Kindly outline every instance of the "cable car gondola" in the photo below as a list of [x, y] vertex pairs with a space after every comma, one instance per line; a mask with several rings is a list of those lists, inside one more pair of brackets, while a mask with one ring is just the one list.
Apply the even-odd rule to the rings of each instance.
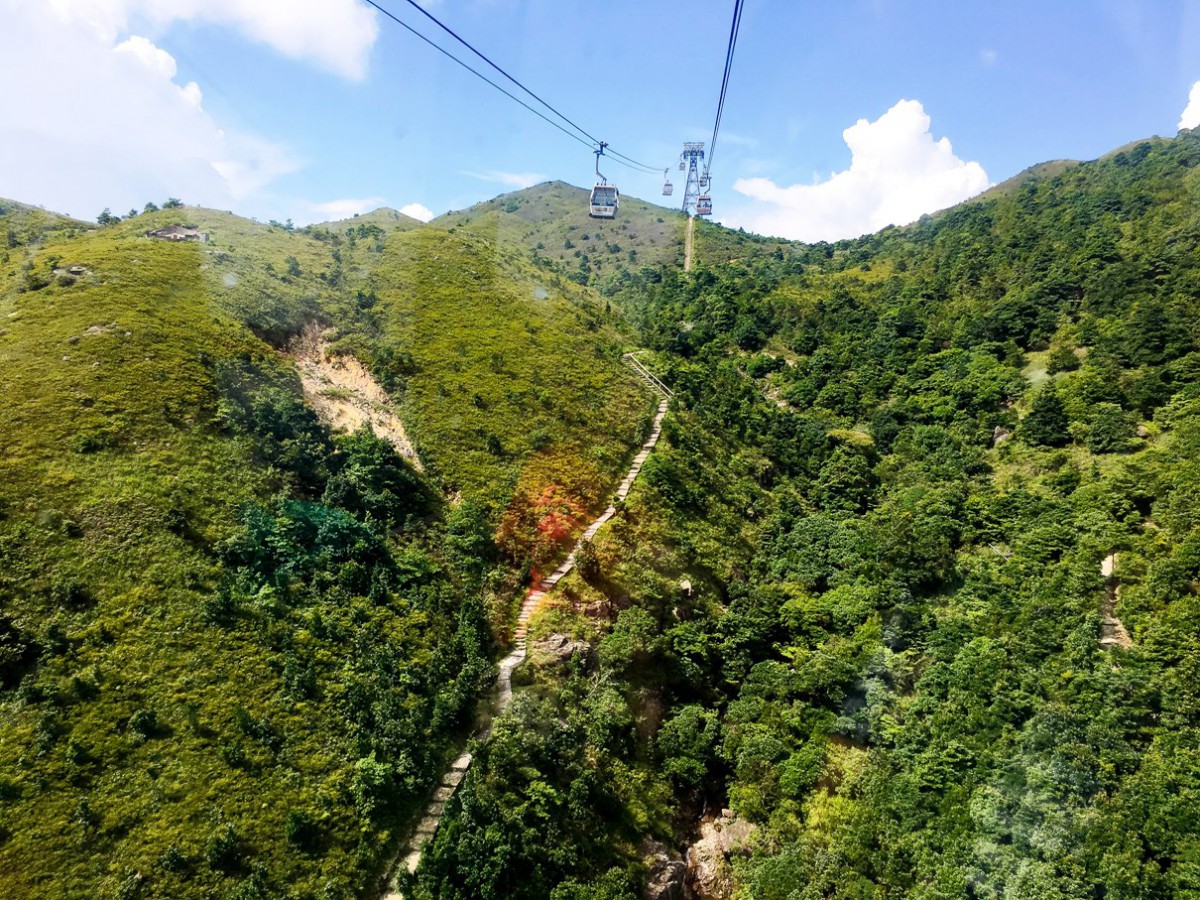
[[673, 193], [673, 186], [672, 184], [667, 176], [669, 169], [664, 169], [664, 183], [662, 193], [665, 196], [671, 196]]
[[605, 183], [598, 183], [593, 187], [590, 199], [589, 216], [599, 218], [614, 218], [617, 210], [619, 199], [619, 192], [616, 186]]
[[710, 195], [704, 194], [697, 197], [696, 204], [696, 214], [700, 216], [710, 216], [712, 213], [712, 201]]
[[591, 217], [611, 219], [615, 217], [619, 201], [619, 191], [615, 185], [609, 184], [599, 169], [599, 159], [607, 145], [605, 142], [601, 142], [599, 148], [595, 151], [596, 159], [596, 175], [598, 179], [591, 192], [589, 206], [589, 213]]

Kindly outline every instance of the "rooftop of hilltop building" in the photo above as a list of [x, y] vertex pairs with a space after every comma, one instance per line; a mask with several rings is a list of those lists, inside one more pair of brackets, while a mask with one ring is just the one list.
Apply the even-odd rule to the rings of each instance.
[[196, 227], [176, 224], [155, 230], [146, 232], [147, 237], [155, 239], [173, 241], [194, 241], [205, 242], [209, 241], [209, 234]]

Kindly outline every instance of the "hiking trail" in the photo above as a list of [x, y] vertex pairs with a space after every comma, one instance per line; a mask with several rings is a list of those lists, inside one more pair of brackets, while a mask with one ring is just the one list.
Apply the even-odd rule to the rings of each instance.
[[685, 257], [684, 272], [690, 272], [692, 268], [693, 258], [694, 225], [695, 217], [689, 215], [687, 223], [685, 239]]
[[1109, 649], [1115, 646], [1123, 648], [1130, 648], [1133, 642], [1127, 629], [1114, 612], [1120, 597], [1120, 584], [1116, 573], [1117, 553], [1112, 553], [1101, 562], [1100, 571], [1106, 582], [1106, 593], [1101, 609], [1101, 635], [1099, 643], [1102, 649]]
[[[563, 562], [550, 574], [529, 589], [522, 603], [513, 636], [513, 650], [499, 662], [497, 679], [492, 691], [491, 700], [496, 716], [503, 714], [513, 698], [512, 673], [526, 659], [528, 647], [527, 638], [530, 620], [542, 601], [561, 579], [574, 569], [580, 551], [617, 512], [616, 504], [625, 500], [643, 466], [659, 440], [663, 421], [673, 394], [633, 353], [626, 353], [622, 359], [660, 398], [650, 433], [635, 455], [629, 469], [617, 488], [612, 502], [582, 533]], [[382, 900], [404, 900], [396, 884], [396, 875], [401, 866], [409, 873], [416, 871], [423, 850], [436, 832], [447, 804], [464, 778], [472, 760], [471, 752], [463, 751], [452, 763], [432, 795], [411, 837], [402, 849], [388, 878], [388, 887]], [[490, 726], [474, 736], [484, 742], [490, 734]]]

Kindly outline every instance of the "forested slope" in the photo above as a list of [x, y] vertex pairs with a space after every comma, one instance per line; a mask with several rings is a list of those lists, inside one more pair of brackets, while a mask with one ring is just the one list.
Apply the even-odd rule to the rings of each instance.
[[809, 897], [1185, 897], [1200, 887], [1193, 809], [1200, 789], [1196, 689], [1200, 661], [1196, 498], [1200, 476], [1200, 135], [1184, 131], [1176, 139], [1141, 142], [1096, 162], [1033, 172], [1007, 189], [906, 227], [839, 244], [790, 248], [685, 275], [670, 267], [643, 270], [617, 298], [657, 353], [654, 364], [677, 393], [659, 448], [620, 516], [600, 535], [537, 628], [585, 637], [594, 649], [534, 665], [507, 721], [477, 758], [418, 874], [418, 896], [637, 897], [651, 864], [657, 878], [722, 806], [755, 827], [704, 886], [710, 895], [780, 900]]

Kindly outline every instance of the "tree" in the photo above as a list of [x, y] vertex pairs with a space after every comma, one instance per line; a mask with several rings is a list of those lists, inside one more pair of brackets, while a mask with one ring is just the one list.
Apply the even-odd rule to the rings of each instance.
[[814, 490], [814, 498], [825, 510], [844, 510], [854, 512], [862, 511], [869, 505], [877, 480], [866, 457], [861, 453], [843, 445], [838, 445], [820, 470]]
[[155, 212], [159, 211], [159, 206], [152, 201], [150, 201], [145, 204], [143, 211], [144, 213], [148, 213]]
[[177, 198], [171, 197], [163, 204], [163, 209], [177, 209], [183, 207], [183, 202]]
[[97, 222], [102, 226], [107, 226], [115, 224], [121, 220], [119, 216], [114, 216], [111, 211], [107, 206], [97, 218]]
[[1118, 405], [1111, 403], [1100, 403], [1094, 407], [1089, 418], [1086, 442], [1088, 449], [1094, 453], [1126, 452], [1132, 448], [1135, 427], [1133, 418]]
[[1023, 440], [1032, 445], [1058, 447], [1065, 446], [1070, 440], [1068, 429], [1068, 419], [1064, 405], [1053, 384], [1049, 384], [1035, 396], [1029, 413], [1020, 424], [1019, 433]]
[[683, 707], [664, 723], [656, 738], [659, 750], [663, 758], [662, 771], [678, 785], [685, 787], [701, 788], [704, 784], [709, 768], [715, 757], [715, 749], [719, 728], [716, 712], [696, 705], [689, 705]]

